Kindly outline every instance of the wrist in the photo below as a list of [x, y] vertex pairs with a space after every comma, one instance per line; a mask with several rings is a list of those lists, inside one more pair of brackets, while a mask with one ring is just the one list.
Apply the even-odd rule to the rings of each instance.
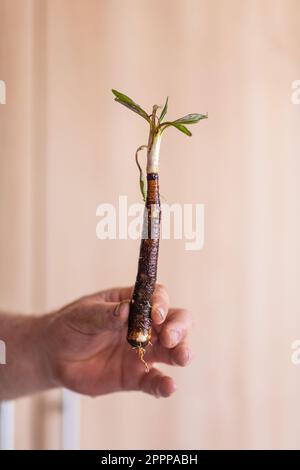
[[[32, 316], [22, 315], [19, 321], [19, 325], [17, 329], [18, 334], [13, 342], [18, 346], [15, 352], [14, 367], [17, 368], [16, 359], [20, 363], [23, 379], [27, 385], [27, 393], [31, 393], [40, 392], [55, 387], [48, 347], [48, 343], [49, 339], [47, 333], [47, 327], [50, 315]], [[22, 356], [18, 357], [18, 351], [20, 347]]]
[[53, 346], [54, 342], [52, 336], [53, 332], [51, 326], [55, 314], [51, 313], [49, 314], [45, 314], [34, 318], [32, 322], [32, 336], [34, 340], [30, 348], [30, 353], [37, 375], [40, 379], [39, 387], [44, 390], [58, 387], [59, 385], [56, 375], [56, 368], [54, 362]]
[[55, 386], [51, 372], [47, 351], [45, 347], [44, 331], [47, 320], [47, 315], [43, 317], [24, 315], [1, 314], [0, 322], [1, 326], [1, 339], [3, 339], [6, 345], [6, 364], [1, 366], [0, 371], [0, 400], [6, 400], [52, 388]]

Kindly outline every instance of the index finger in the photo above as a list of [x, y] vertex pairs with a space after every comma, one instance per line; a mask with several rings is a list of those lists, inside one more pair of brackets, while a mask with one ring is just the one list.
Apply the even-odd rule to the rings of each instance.
[[155, 324], [162, 324], [165, 320], [168, 312], [169, 306], [169, 297], [167, 293], [166, 288], [161, 284], [157, 284], [154, 291], [152, 299], [152, 306], [151, 313], [152, 319]]
[[106, 289], [95, 294], [95, 297], [107, 302], [121, 302], [126, 300], [130, 300], [132, 295], [133, 290], [133, 286], [127, 286], [125, 287], [115, 287], [107, 289]]

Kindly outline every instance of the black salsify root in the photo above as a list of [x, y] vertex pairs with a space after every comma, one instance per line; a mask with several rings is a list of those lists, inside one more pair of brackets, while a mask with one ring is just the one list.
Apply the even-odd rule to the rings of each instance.
[[113, 89], [113, 93], [116, 101], [138, 114], [149, 123], [150, 127], [148, 145], [143, 145], [138, 148], [135, 156], [140, 175], [140, 188], [145, 201], [145, 183], [142, 169], [138, 160], [138, 152], [147, 147], [147, 192], [143, 230], [144, 234], [141, 243], [137, 277], [130, 305], [127, 340], [137, 351], [140, 358], [148, 368], [144, 360], [145, 349], [151, 341], [151, 304], [156, 282], [159, 247], [160, 227], [161, 214], [159, 193], [158, 174], [160, 144], [162, 133], [171, 126], [188, 136], [192, 135], [186, 125], [193, 124], [207, 118], [207, 114], [192, 113], [174, 121], [164, 120], [168, 110], [168, 97], [158, 118], [157, 111], [161, 107], [155, 104], [152, 108], [152, 114], [149, 114], [129, 97]]
[[137, 275], [130, 306], [127, 340], [137, 350], [139, 357], [146, 367], [146, 371], [150, 370], [144, 359], [145, 351], [146, 346], [151, 342], [151, 304], [156, 282], [159, 247], [161, 213], [159, 193], [159, 179], [157, 173], [147, 173], [147, 195], [145, 207], [145, 214], [143, 226], [143, 234], [141, 242]]

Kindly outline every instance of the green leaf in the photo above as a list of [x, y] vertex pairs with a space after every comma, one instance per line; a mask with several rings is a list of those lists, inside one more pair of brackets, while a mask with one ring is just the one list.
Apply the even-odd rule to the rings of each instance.
[[189, 114], [181, 118], [174, 121], [175, 123], [186, 124], [194, 124], [198, 122], [203, 119], [207, 119], [208, 117], [208, 115], [193, 113], [194, 114]]
[[161, 123], [167, 112], [168, 108], [168, 97], [167, 97], [164, 107], [159, 118], [159, 123]]
[[187, 127], [186, 127], [182, 124], [175, 122], [171, 122], [167, 124], [176, 128], [185, 134], [189, 136], [192, 136], [192, 134]]
[[112, 91], [115, 96], [115, 101], [121, 104], [140, 115], [141, 116], [149, 122], [150, 122], [150, 119], [147, 113], [136, 103], [130, 98], [124, 94], [117, 91], [118, 90], [112, 89]]

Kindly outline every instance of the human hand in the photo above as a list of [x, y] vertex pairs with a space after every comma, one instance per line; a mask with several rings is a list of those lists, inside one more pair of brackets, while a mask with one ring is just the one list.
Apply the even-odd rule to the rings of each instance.
[[163, 373], [156, 367], [156, 363], [184, 366], [189, 364], [192, 356], [187, 337], [192, 322], [190, 313], [183, 309], [169, 308], [169, 300], [164, 286], [157, 285], [153, 296], [152, 319], [152, 344], [147, 347], [145, 357], [150, 370], [147, 374], [144, 364], [126, 341], [127, 325], [132, 287], [109, 289], [96, 294], [84, 297], [51, 314], [44, 317], [42, 347], [47, 358], [47, 369], [53, 378], [54, 385], [65, 387], [80, 393], [95, 396], [123, 390], [139, 390], [158, 397], [168, 397], [175, 391], [176, 385], [173, 379]]

